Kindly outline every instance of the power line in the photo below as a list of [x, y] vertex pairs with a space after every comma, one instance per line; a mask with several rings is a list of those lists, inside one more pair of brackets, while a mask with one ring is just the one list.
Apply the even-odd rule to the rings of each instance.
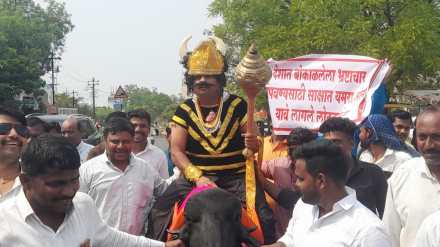
[[87, 80], [83, 80], [78, 77], [75, 76], [69, 72], [67, 72], [63, 70], [65, 72], [64, 75], [77, 82], [81, 82], [82, 83], [87, 82]]
[[96, 111], [95, 102], [96, 92], [95, 88], [98, 84], [99, 85], [98, 80], [97, 82], [93, 76], [92, 81], [89, 81], [88, 84], [92, 90], [92, 102], [93, 116], [94, 120], [96, 117]]
[[54, 66], [54, 60], [58, 60], [62, 59], [59, 57], [55, 57], [55, 55], [53, 49], [52, 50], [49, 58], [51, 62], [51, 82], [53, 82], [49, 85], [51, 85], [52, 95], [52, 103], [54, 106], [56, 102], [55, 101], [55, 74], [56, 70]]
[[80, 80], [85, 81], [87, 81], [87, 79], [84, 79], [88, 77], [86, 76], [85, 76], [75, 70], [73, 70], [69, 65], [69, 70], [67, 72], [73, 76], [77, 77], [75, 78], [80, 78]]
[[75, 93], [78, 97], [78, 91], [72, 90], [72, 108], [75, 108]]

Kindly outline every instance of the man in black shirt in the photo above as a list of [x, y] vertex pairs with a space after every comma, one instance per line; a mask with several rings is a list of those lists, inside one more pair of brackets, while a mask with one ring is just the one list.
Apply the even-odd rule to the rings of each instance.
[[340, 146], [346, 153], [352, 157], [352, 160], [347, 179], [346, 185], [356, 190], [356, 197], [361, 203], [375, 213], [382, 219], [385, 203], [387, 187], [387, 182], [384, 174], [381, 168], [373, 164], [360, 161], [353, 157], [352, 153], [353, 143], [353, 138], [356, 126], [350, 119], [336, 117], [327, 119], [320, 127], [319, 132], [323, 134], [325, 139], [329, 140]]

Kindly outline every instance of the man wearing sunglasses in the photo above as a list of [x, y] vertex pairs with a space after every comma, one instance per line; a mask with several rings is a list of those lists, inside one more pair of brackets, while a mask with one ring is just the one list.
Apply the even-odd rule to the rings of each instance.
[[20, 112], [14, 109], [8, 107], [0, 106], [0, 204], [13, 197], [21, 186], [18, 177], [20, 173], [20, 168], [18, 162], [20, 153], [23, 146], [27, 142], [28, 132], [24, 115]]

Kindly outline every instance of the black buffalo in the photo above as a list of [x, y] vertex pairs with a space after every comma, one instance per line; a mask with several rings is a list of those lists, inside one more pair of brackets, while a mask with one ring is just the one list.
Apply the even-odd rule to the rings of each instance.
[[241, 220], [241, 203], [234, 195], [219, 188], [213, 188], [201, 192], [191, 197], [185, 207], [185, 223], [179, 235], [180, 239], [182, 239], [187, 247], [242, 247], [244, 243], [247, 247], [259, 247], [259, 243], [248, 233], [252, 230], [242, 227]]

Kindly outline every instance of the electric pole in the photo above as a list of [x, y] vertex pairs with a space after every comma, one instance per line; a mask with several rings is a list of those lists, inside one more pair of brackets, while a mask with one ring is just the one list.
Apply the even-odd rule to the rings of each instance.
[[74, 90], [72, 90], [72, 108], [75, 108], [75, 94], [78, 94], [78, 92]]
[[55, 105], [55, 74], [56, 70], [54, 66], [54, 60], [58, 60], [62, 59], [59, 57], [55, 57], [55, 55], [53, 49], [52, 50], [49, 58], [51, 62], [51, 82], [53, 82], [49, 85], [51, 85], [52, 97], [52, 105]]
[[96, 113], [95, 102], [96, 93], [95, 86], [99, 85], [98, 82], [100, 81], [96, 81], [94, 77], [93, 76], [92, 81], [87, 82], [90, 84], [88, 84], [92, 90], [92, 105], [93, 115], [93, 119], [97, 118], [96, 117]]

